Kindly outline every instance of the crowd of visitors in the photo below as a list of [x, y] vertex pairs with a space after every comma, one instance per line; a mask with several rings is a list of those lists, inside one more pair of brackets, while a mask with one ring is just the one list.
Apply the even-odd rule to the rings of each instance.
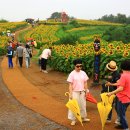
[[23, 64], [23, 59], [25, 59], [26, 67], [27, 68], [31, 67], [30, 66], [30, 59], [32, 55], [32, 50], [30, 46], [31, 45], [26, 44], [28, 43], [24, 44], [20, 42], [22, 41], [18, 42], [14, 42], [13, 40], [11, 41], [9, 41], [7, 46], [7, 50], [8, 64], [8, 68], [13, 68], [13, 63], [12, 58], [15, 57], [16, 57], [16, 64], [18, 63], [20, 68], [22, 68]]

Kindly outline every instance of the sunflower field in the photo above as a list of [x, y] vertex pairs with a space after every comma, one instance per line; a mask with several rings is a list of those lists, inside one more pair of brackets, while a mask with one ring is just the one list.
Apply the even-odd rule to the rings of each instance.
[[2, 55], [6, 53], [5, 47], [7, 44], [8, 40], [10, 40], [10, 37], [7, 37], [7, 33], [6, 35], [7, 31], [14, 32], [18, 30], [19, 29], [23, 28], [27, 26], [27, 23], [23, 22], [8, 22], [6, 23], [0, 23], [0, 55]]
[[[40, 54], [44, 48], [48, 48], [49, 46], [53, 46], [52, 57], [49, 61], [49, 65], [56, 70], [68, 73], [72, 71], [74, 66], [73, 65], [73, 60], [76, 58], [82, 58], [83, 62], [83, 68], [89, 76], [93, 76], [94, 60], [95, 55], [101, 55], [100, 62], [100, 76], [102, 77], [106, 74], [105, 67], [107, 63], [111, 60], [115, 60], [116, 61], [118, 66], [120, 65], [121, 61], [127, 58], [130, 58], [130, 44], [125, 44], [121, 41], [113, 41], [110, 43], [102, 39], [102, 36], [105, 30], [112, 26], [123, 26], [120, 24], [116, 24], [103, 22], [79, 20], [77, 25], [76, 26], [72, 24], [62, 25], [41, 25], [36, 27], [29, 31], [24, 35], [24, 39], [30, 38], [30, 37], [36, 40], [41, 45], [41, 49], [39, 52], [39, 56]], [[101, 38], [100, 50], [101, 51], [99, 51], [95, 53], [93, 45], [93, 41], [95, 36], [97, 36]]]

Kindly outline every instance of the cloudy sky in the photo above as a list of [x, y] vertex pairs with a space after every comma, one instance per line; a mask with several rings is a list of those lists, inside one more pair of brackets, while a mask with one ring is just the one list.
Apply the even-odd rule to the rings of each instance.
[[65, 11], [69, 16], [73, 16], [77, 18], [84, 19], [95, 19], [100, 18], [104, 15], [106, 14], [110, 15], [109, 14], [117, 15], [117, 13], [125, 14], [126, 16], [130, 16], [130, 0], [0, 0], [0, 19], [5, 19], [11, 21], [19, 21], [23, 20], [27, 18], [31, 18], [43, 20], [49, 17], [50, 17], [53, 12], [60, 12]]

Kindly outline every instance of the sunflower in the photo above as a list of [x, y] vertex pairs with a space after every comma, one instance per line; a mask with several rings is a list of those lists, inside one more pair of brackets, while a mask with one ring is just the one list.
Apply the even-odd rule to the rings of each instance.
[[123, 49], [127, 49], [127, 45], [125, 43], [123, 47], [125, 48]]
[[128, 51], [124, 51], [123, 56], [124, 57], [128, 57], [129, 56], [129, 52]]
[[121, 49], [120, 46], [117, 46], [116, 49], [118, 51]]
[[108, 43], [108, 46], [110, 49], [114, 49], [114, 45], [110, 43], [109, 45]]
[[101, 50], [101, 53], [105, 53], [106, 51], [106, 49], [104, 48], [99, 49]]
[[108, 54], [109, 55], [113, 55], [114, 53], [112, 50], [108, 51], [107, 55]]

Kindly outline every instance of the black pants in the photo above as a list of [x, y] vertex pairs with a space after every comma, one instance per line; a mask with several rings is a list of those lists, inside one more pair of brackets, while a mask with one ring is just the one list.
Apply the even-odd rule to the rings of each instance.
[[23, 57], [18, 57], [19, 61], [20, 68], [21, 66], [22, 68], [23, 61]]
[[47, 60], [47, 59], [42, 58], [41, 61], [41, 68], [42, 70], [46, 70]]

